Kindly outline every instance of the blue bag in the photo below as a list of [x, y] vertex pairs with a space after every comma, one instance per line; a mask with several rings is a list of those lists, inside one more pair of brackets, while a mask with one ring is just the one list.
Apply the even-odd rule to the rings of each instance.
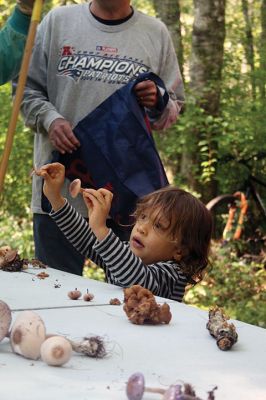
[[168, 181], [153, 139], [145, 121], [145, 111], [138, 103], [133, 89], [136, 83], [147, 79], [152, 80], [160, 87], [165, 88], [165, 95], [160, 98], [161, 112], [167, 104], [169, 97], [162, 81], [158, 76], [152, 73], [146, 73], [139, 76], [137, 80], [131, 82], [115, 92], [82, 120], [77, 125], [73, 130], [80, 143], [78, 150], [70, 154], [61, 154], [55, 151], [53, 162], [57, 161], [65, 165], [67, 178], [72, 181], [77, 178], [81, 179], [82, 187], [105, 188], [114, 193], [110, 215], [117, 224], [128, 224], [130, 220], [130, 214], [134, 211], [136, 200], [140, 197], [167, 185]]

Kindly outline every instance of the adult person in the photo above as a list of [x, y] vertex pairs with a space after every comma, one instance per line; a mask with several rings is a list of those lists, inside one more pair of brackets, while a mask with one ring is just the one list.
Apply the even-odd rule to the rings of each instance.
[[15, 8], [13, 12], [0, 32], [0, 85], [4, 84], [18, 75], [23, 55], [24, 48], [30, 23], [33, 6], [35, 0], [17, 0]]
[[[73, 152], [80, 144], [73, 132], [73, 127], [90, 112], [123, 85], [135, 78], [141, 73], [151, 71], [160, 76], [167, 88], [170, 98], [166, 109], [161, 113], [156, 107], [161, 94], [153, 82], [145, 81], [138, 83], [134, 88], [140, 104], [148, 109], [152, 128], [162, 129], [171, 125], [177, 118], [184, 98], [182, 81], [174, 49], [166, 26], [155, 18], [147, 16], [132, 7], [129, 0], [93, 0], [89, 3], [55, 8], [45, 17], [39, 27], [34, 49], [22, 107], [26, 125], [35, 130], [34, 161], [37, 168], [51, 161], [51, 153], [55, 149], [63, 154]], [[36, 257], [50, 266], [81, 275], [84, 259], [65, 239], [53, 221], [42, 209], [42, 180], [37, 176], [33, 176], [33, 186], [32, 203]], [[80, 214], [86, 217], [87, 213], [82, 198], [71, 199], [68, 194], [68, 182], [64, 183], [63, 194]]]

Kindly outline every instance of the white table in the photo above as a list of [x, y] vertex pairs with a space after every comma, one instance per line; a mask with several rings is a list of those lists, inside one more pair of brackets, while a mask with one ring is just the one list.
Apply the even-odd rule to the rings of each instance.
[[[6, 272], [0, 271], [0, 298], [8, 304], [11, 309], [30, 309], [56, 307], [79, 307], [100, 304], [109, 304], [110, 298], [118, 297], [122, 302], [123, 298], [123, 292], [122, 288], [112, 285], [94, 280], [86, 279], [76, 275], [71, 274], [50, 268], [44, 269], [30, 268], [22, 272], [17, 273], [11, 272]], [[85, 294], [87, 290], [95, 295], [93, 301], [89, 302], [85, 302], [81, 299], [76, 301], [69, 299], [68, 292], [77, 289]], [[47, 273], [50, 276], [44, 279], [38, 279], [37, 274], [41, 272]]]
[[[169, 301], [173, 317], [169, 325], [153, 326], [141, 326], [130, 324], [122, 307], [108, 305], [110, 298], [117, 297], [123, 299], [122, 289], [117, 287], [49, 269], [51, 280], [37, 281], [23, 273], [7, 273], [0, 271], [0, 298], [8, 303], [12, 309], [22, 309], [26, 305], [31, 308], [42, 308], [36, 312], [43, 318], [48, 332], [65, 335], [72, 339], [79, 339], [87, 335], [99, 335], [104, 337], [110, 350], [109, 356], [104, 359], [94, 359], [75, 354], [64, 367], [50, 367], [40, 360], [36, 361], [28, 360], [12, 353], [7, 338], [0, 345], [0, 400], [53, 400], [57, 399], [102, 400], [126, 400], [125, 383], [131, 374], [138, 371], [143, 372], [147, 386], [166, 387], [181, 380], [192, 383], [198, 395], [204, 399], [208, 398], [206, 392], [217, 385], [218, 389], [215, 393], [217, 400], [262, 400], [266, 398], [265, 360], [266, 330], [234, 320], [239, 336], [239, 340], [230, 351], [224, 352], [219, 350], [214, 339], [210, 336], [205, 326], [208, 318], [207, 312], [182, 304]], [[67, 300], [66, 293], [76, 287], [83, 291], [88, 287], [95, 296], [95, 301], [84, 307], [79, 307], [85, 302]], [[161, 399], [161, 395], [147, 394], [143, 396], [144, 400]], [[55, 278], [62, 284], [58, 290], [53, 287]], [[13, 320], [18, 312], [13, 312]]]

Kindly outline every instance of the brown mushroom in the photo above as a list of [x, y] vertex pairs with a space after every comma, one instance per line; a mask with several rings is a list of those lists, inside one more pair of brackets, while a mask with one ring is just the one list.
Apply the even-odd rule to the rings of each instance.
[[72, 300], [77, 300], [81, 297], [82, 293], [76, 288], [75, 290], [68, 292], [68, 297]]
[[83, 299], [84, 301], [88, 301], [88, 302], [94, 299], [94, 296], [91, 292], [90, 294], [87, 288], [87, 292], [84, 294]]
[[47, 339], [42, 343], [41, 348], [41, 357], [43, 361], [52, 366], [59, 366], [63, 365], [68, 362], [71, 357], [72, 353], [72, 346], [68, 340], [61, 336], [52, 336]]
[[31, 359], [36, 360], [40, 357], [40, 348], [46, 337], [46, 331], [44, 323], [39, 315], [32, 311], [22, 311], [17, 317], [12, 327], [10, 337], [11, 345], [13, 352], [23, 356], [23, 357]]
[[4, 302], [0, 300], [0, 343], [8, 334], [12, 319], [11, 312], [11, 311], [8, 305]]

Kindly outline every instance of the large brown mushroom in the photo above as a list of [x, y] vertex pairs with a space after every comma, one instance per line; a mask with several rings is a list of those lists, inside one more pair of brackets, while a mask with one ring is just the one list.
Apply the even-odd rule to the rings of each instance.
[[42, 344], [46, 338], [46, 331], [44, 323], [39, 315], [32, 311], [22, 311], [17, 317], [12, 327], [10, 337], [11, 346], [13, 351], [14, 352], [26, 358], [37, 360], [40, 356], [40, 349]]
[[12, 320], [11, 311], [8, 305], [4, 302], [0, 300], [0, 343], [8, 334], [9, 330]]

